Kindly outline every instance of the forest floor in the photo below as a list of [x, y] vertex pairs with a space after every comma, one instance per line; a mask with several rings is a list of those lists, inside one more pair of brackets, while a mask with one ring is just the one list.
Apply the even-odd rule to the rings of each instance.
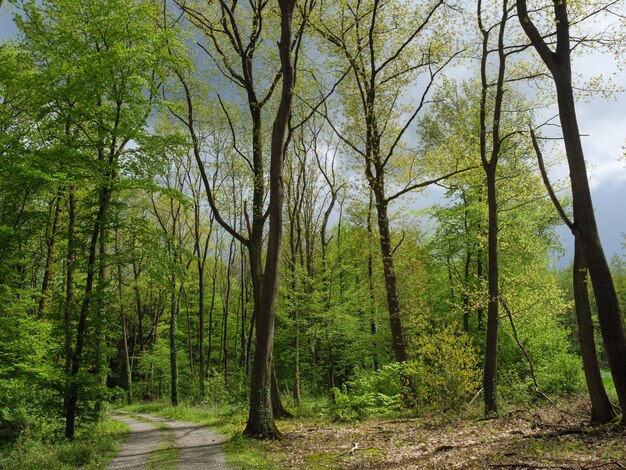
[[130, 436], [123, 444], [120, 452], [107, 467], [108, 470], [125, 469], [141, 469], [145, 468], [199, 470], [203, 469], [226, 470], [225, 456], [221, 449], [225, 436], [213, 432], [202, 425], [139, 413], [130, 413], [119, 411], [112, 417], [128, 424], [130, 431]]
[[574, 400], [554, 406], [549, 404], [512, 410], [495, 419], [483, 419], [479, 407], [454, 416], [438, 414], [415, 418], [389, 419], [369, 419], [356, 423], [335, 423], [318, 410], [309, 409], [302, 417], [278, 420], [277, 424], [284, 438], [277, 441], [260, 441], [243, 438], [241, 432], [245, 424], [246, 411], [243, 407], [214, 409], [208, 406], [180, 406], [175, 408], [157, 404], [136, 405], [127, 409], [202, 423], [229, 436], [223, 446], [229, 466], [236, 468], [274, 470], [291, 469], [346, 469], [443, 469], [540, 469], [603, 470], [626, 469], [626, 433], [624, 429], [607, 426], [591, 427], [586, 422], [590, 413], [588, 400]]
[[626, 434], [623, 429], [600, 427], [593, 428], [585, 424], [585, 417], [589, 415], [584, 402], [577, 402], [567, 406], [566, 410], [552, 406], [533, 410], [516, 410], [494, 419], [453, 419], [440, 417], [386, 420], [369, 420], [355, 425], [335, 424], [312, 428], [305, 423], [287, 420], [280, 423], [284, 436], [282, 440], [265, 444], [269, 459], [275, 464], [275, 468], [340, 469], [510, 469], [598, 469], [609, 470], [626, 468]]

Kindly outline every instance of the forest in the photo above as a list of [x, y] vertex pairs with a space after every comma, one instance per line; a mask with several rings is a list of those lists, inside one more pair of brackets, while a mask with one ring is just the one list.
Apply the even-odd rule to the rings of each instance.
[[[603, 248], [592, 198], [585, 131], [576, 112], [579, 103], [605, 100], [623, 93], [608, 77], [579, 76], [576, 63], [592, 55], [624, 65], [626, 6], [622, 0], [568, 1], [522, 0], [163, 0], [0, 0], [0, 15], [17, 30], [0, 45], [0, 468], [104, 468], [130, 431], [113, 413], [148, 413], [207, 424], [225, 436], [223, 449], [232, 468], [626, 468], [626, 321], [626, 257]], [[151, 459], [148, 468], [174, 468]], [[492, 448], [504, 434], [514, 441]]]

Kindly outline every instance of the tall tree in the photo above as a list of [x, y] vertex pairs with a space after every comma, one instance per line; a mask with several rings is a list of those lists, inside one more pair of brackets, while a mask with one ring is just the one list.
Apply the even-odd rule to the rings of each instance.
[[166, 252], [169, 257], [165, 266], [168, 273], [168, 285], [170, 301], [170, 319], [169, 338], [171, 389], [170, 397], [172, 406], [177, 406], [179, 402], [178, 391], [178, 362], [177, 358], [178, 344], [177, 340], [180, 299], [179, 291], [183, 289], [183, 278], [186, 273], [185, 264], [183, 259], [185, 242], [189, 235], [184, 226], [185, 210], [184, 203], [186, 198], [183, 193], [186, 175], [179, 157], [174, 156], [173, 160], [163, 177], [163, 196], [151, 194], [153, 213], [163, 233]]
[[[582, 243], [579, 239], [575, 239], [574, 256], [572, 278], [577, 327], [584, 372], [592, 407], [591, 414], [591, 422], [608, 423], [614, 416], [615, 411], [608, 397], [603, 383], [596, 350], [594, 328], [589, 297], [586, 260]], [[548, 176], [540, 147], [534, 132], [531, 127], [530, 133], [543, 181], [554, 206], [564, 222], [571, 230], [575, 230], [573, 224], [565, 212], [555, 193]]]
[[[348, 148], [363, 160], [366, 179], [374, 195], [378, 226], [378, 232], [383, 265], [389, 318], [392, 334], [392, 344], [396, 362], [407, 361], [407, 345], [402, 320], [391, 234], [389, 211], [390, 203], [405, 194], [445, 178], [446, 176], [429, 181], [416, 182], [416, 177], [411, 170], [419, 165], [416, 152], [404, 149], [403, 139], [425, 104], [430, 90], [437, 76], [455, 55], [445, 57], [442, 45], [432, 33], [447, 6], [443, 0], [432, 1], [418, 7], [401, 2], [384, 2], [373, 0], [368, 2], [349, 2], [321, 12], [319, 20], [314, 23], [315, 30], [331, 45], [333, 52], [347, 62], [352, 81], [345, 91], [346, 108], [357, 117], [347, 116], [345, 131], [333, 124], [335, 131]], [[408, 176], [402, 179], [408, 182], [399, 190], [390, 187], [388, 180], [393, 176], [394, 155], [410, 160]], [[400, 104], [408, 87], [416, 82], [419, 76], [426, 82], [410, 112], [405, 112]]]
[[[283, 198], [282, 173], [285, 142], [289, 119], [295, 76], [291, 58], [292, 24], [295, 2], [288, 0], [279, 0], [280, 30], [279, 53], [280, 67], [266, 85], [265, 91], [261, 92], [255, 64], [256, 56], [267, 33], [264, 29], [268, 9], [267, 2], [253, 1], [245, 11], [240, 4], [220, 1], [213, 11], [205, 11], [197, 4], [179, 3], [189, 20], [203, 32], [211, 45], [203, 48], [214, 61], [226, 79], [244, 90], [250, 121], [251, 159], [240, 148], [231, 115], [219, 96], [219, 102], [230, 127], [234, 150], [246, 163], [251, 171], [252, 212], [245, 215], [248, 232], [246, 236], [222, 216], [214, 195], [214, 188], [207, 175], [198, 136], [193, 94], [188, 77], [178, 71], [178, 77], [183, 87], [186, 103], [185, 116], [174, 113], [189, 130], [193, 146], [193, 151], [201, 173], [208, 199], [216, 220], [227, 232], [247, 247], [252, 281], [256, 343], [251, 379], [250, 413], [245, 432], [249, 435], [264, 437], [277, 437], [279, 433], [275, 425], [271, 407], [271, 358], [274, 331], [275, 303], [282, 230], [282, 206]], [[264, 111], [281, 81], [282, 89], [271, 135], [269, 167], [269, 191], [266, 190], [266, 162], [262, 137], [265, 130], [263, 124]], [[263, 246], [264, 230], [269, 219], [267, 252], [263, 266]], [[265, 198], [269, 192], [269, 206], [265, 209]]]
[[256, 345], [251, 376], [250, 410], [246, 427], [244, 433], [250, 436], [268, 437], [273, 438], [278, 437], [279, 433], [274, 422], [271, 403], [271, 366], [275, 321], [275, 310], [282, 236], [284, 190], [283, 185], [283, 170], [285, 143], [291, 109], [295, 79], [291, 50], [293, 33], [292, 26], [295, 0], [278, 0], [280, 11], [280, 38], [278, 45], [281, 66], [282, 84], [280, 101], [272, 128], [270, 161], [269, 222], [268, 247], [263, 281], [262, 302], [256, 326]]
[[[152, 5], [137, 2], [129, 5], [122, 2], [92, 2], [88, 5], [80, 5], [70, 1], [56, 0], [41, 2], [26, 2], [16, 21], [22, 35], [21, 43], [33, 59], [40, 82], [41, 115], [51, 124], [57, 123], [66, 152], [80, 158], [95, 179], [96, 213], [87, 247], [86, 282], [77, 321], [74, 346], [69, 359], [69, 378], [66, 394], [66, 436], [73, 439], [80, 387], [80, 373], [82, 369], [87, 338], [92, 326], [95, 330], [94, 345], [102, 344], [102, 309], [96, 309], [98, 303], [94, 297], [103, 292], [105, 276], [97, 276], [99, 270], [104, 275], [104, 258], [107, 254], [107, 220], [116, 180], [119, 174], [119, 162], [129, 142], [140, 135], [152, 105], [152, 92], [155, 87], [155, 72], [159, 59], [159, 36], [154, 33]], [[104, 370], [103, 355], [93, 364], [96, 370]]]
[[[499, 288], [498, 243], [498, 218], [497, 169], [505, 139], [512, 134], [501, 136], [502, 111], [505, 87], [506, 59], [504, 40], [509, 11], [507, 0], [503, 0], [500, 20], [495, 26], [497, 34], [497, 46], [495, 50], [497, 57], [497, 71], [495, 80], [491, 81], [488, 77], [487, 67], [490, 61], [490, 34], [493, 28], [485, 26], [483, 19], [482, 2], [479, 0], [477, 7], [477, 20], [482, 39], [482, 51], [480, 67], [481, 93], [479, 117], [480, 133], [480, 149], [481, 161], [486, 177], [488, 215], [488, 297], [485, 360], [483, 383], [485, 414], [498, 413], [497, 394], [497, 357], [499, 310], [500, 299]], [[487, 131], [488, 121], [492, 123], [490, 145]], [[487, 115], [489, 109], [493, 110], [489, 120]]]
[[198, 342], [199, 364], [198, 376], [201, 398], [205, 398], [206, 392], [205, 382], [206, 378], [207, 364], [205, 350], [205, 333], [206, 327], [205, 316], [205, 274], [211, 238], [213, 234], [214, 222], [214, 218], [211, 213], [208, 229], [205, 232], [202, 228], [204, 224], [202, 222], [202, 201], [201, 192], [202, 190], [199, 172], [187, 168], [187, 183], [191, 192], [194, 213], [193, 222], [193, 228], [194, 252], [196, 259], [196, 265], [198, 277]]
[[[568, 1], [553, 1], [550, 34], [555, 36], [556, 42], [554, 49], [551, 48], [529, 14], [526, 0], [516, 0], [519, 22], [535, 50], [551, 74], [556, 92], [560, 120], [568, 163], [573, 205], [573, 233], [584, 251], [598, 310], [601, 331], [618, 397], [622, 410], [626, 410], [626, 336], [617, 296], [610, 270], [599, 236], [593, 206], [578, 123], [572, 82], [569, 5]], [[622, 424], [626, 423], [626, 413], [622, 414]]]

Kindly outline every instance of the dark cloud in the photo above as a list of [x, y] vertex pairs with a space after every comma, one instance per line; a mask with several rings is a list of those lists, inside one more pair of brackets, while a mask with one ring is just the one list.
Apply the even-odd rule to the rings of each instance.
[[[599, 233], [608, 260], [615, 256], [623, 256], [626, 252], [623, 246], [626, 229], [626, 184], [613, 182], [603, 184], [594, 189], [592, 193]], [[568, 229], [563, 226], [557, 229], [567, 253], [555, 264], [560, 268], [569, 266], [573, 259], [573, 238]]]

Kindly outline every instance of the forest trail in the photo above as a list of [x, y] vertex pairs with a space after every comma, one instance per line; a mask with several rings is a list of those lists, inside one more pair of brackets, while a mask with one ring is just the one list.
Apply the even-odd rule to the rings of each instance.
[[123, 444], [120, 452], [107, 467], [107, 470], [130, 469], [143, 469], [156, 447], [161, 440], [162, 431], [152, 424], [116, 414], [112, 418], [124, 422], [129, 426], [131, 433], [129, 437]]
[[[164, 425], [173, 430], [177, 448], [179, 449], [178, 468], [182, 470], [197, 470], [209, 468], [213, 470], [227, 470], [224, 454], [221, 449], [221, 444], [225, 440], [224, 436], [213, 432], [202, 425], [140, 413], [119, 412], [112, 417], [127, 423], [131, 429], [131, 436], [124, 444], [120, 453], [107, 468], [107, 470], [143, 468], [148, 462], [157, 445], [161, 441], [164, 430], [145, 421], [150, 421]], [[137, 416], [141, 421], [132, 418]]]

